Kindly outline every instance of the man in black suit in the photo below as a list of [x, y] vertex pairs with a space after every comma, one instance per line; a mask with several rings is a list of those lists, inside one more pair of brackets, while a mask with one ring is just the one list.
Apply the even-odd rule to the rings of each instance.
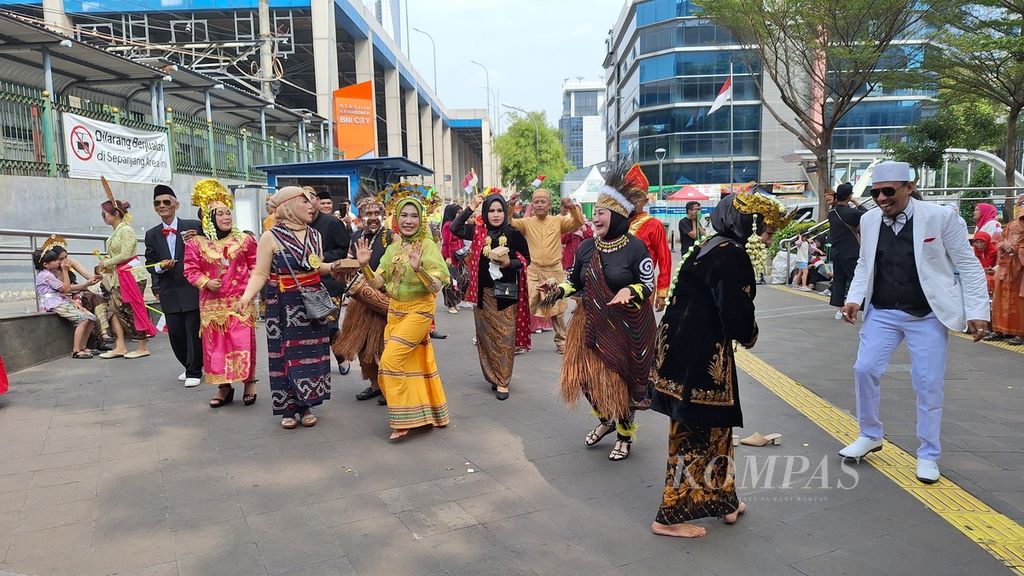
[[[836, 190], [834, 203], [828, 214], [829, 226], [828, 239], [831, 246], [831, 259], [833, 263], [833, 279], [831, 289], [830, 304], [838, 308], [843, 308], [849, 286], [853, 279], [860, 249], [859, 232], [860, 220], [865, 211], [852, 199], [853, 185], [848, 182], [839, 185]], [[837, 312], [836, 318], [841, 320], [841, 314]]]
[[198, 220], [179, 219], [176, 215], [179, 204], [173, 189], [165, 185], [157, 185], [154, 189], [154, 209], [163, 222], [148, 230], [145, 237], [146, 252], [146, 263], [150, 268], [153, 282], [151, 291], [158, 296], [165, 319], [169, 338], [174, 354], [185, 370], [178, 378], [188, 387], [199, 386], [202, 375], [202, 349], [200, 335], [199, 292], [183, 275], [184, 242], [197, 234], [201, 234], [202, 226]]
[[[341, 220], [333, 215], [333, 200], [328, 190], [321, 190], [317, 192], [319, 201], [319, 210], [311, 224], [321, 235], [323, 254], [323, 262], [329, 263], [346, 258], [348, 254], [351, 238], [351, 233]], [[322, 281], [335, 303], [340, 306], [345, 288], [343, 284], [331, 276], [322, 276]], [[340, 357], [338, 359], [340, 374], [347, 375], [350, 369], [350, 364]], [[333, 322], [329, 338], [333, 341], [337, 335], [339, 330], [337, 317], [328, 319]]]

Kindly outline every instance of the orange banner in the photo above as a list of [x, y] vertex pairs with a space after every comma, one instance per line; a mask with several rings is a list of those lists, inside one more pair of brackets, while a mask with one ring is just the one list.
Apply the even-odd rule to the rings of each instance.
[[344, 153], [344, 157], [348, 159], [369, 158], [376, 157], [377, 153], [376, 147], [377, 143], [373, 82], [367, 81], [335, 90], [333, 94], [333, 104], [335, 127], [335, 146]]

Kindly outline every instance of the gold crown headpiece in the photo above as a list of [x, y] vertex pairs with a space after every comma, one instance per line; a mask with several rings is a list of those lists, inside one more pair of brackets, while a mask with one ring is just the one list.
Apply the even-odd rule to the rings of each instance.
[[56, 234], [53, 234], [46, 239], [41, 247], [41, 253], [45, 253], [55, 247], [60, 247], [67, 251], [67, 242], [64, 237]]
[[796, 209], [787, 212], [786, 206], [777, 200], [765, 195], [751, 191], [735, 194], [733, 200], [733, 206], [741, 213], [751, 215], [759, 215], [767, 226], [777, 230], [783, 228], [792, 220], [796, 213]]
[[[191, 204], [202, 209], [202, 222], [204, 233], [208, 239], [217, 239], [216, 230], [210, 208], [215, 204], [222, 204], [230, 210], [233, 208], [233, 197], [230, 191], [221, 183], [215, 179], [204, 179], [197, 182], [193, 187], [191, 198]], [[237, 229], [233, 227], [232, 234], [236, 235]]]
[[439, 194], [427, 195], [424, 187], [402, 181], [390, 185], [377, 194], [377, 201], [384, 206], [385, 214], [392, 218], [392, 229], [398, 234], [397, 223], [397, 207], [406, 200], [413, 201], [421, 207], [421, 226], [417, 236], [421, 239], [428, 237], [430, 233], [429, 229], [428, 216], [439, 204]]

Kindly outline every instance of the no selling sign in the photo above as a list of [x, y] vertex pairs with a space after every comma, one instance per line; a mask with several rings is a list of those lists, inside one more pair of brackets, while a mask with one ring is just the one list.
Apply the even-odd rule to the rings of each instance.
[[126, 182], [155, 183], [169, 183], [171, 179], [171, 166], [167, 133], [138, 130], [69, 113], [63, 113], [64, 143], [70, 178], [99, 179], [101, 175], [110, 180]]

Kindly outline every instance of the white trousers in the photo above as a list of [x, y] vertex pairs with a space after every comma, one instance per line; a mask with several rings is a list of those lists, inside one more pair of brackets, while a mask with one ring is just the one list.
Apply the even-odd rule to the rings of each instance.
[[861, 435], [877, 441], [883, 437], [883, 426], [879, 416], [880, 383], [896, 347], [906, 339], [911, 362], [911, 381], [916, 395], [917, 415], [917, 435], [920, 442], [917, 458], [937, 461], [941, 453], [940, 434], [943, 399], [944, 372], [946, 365], [948, 334], [946, 327], [932, 314], [919, 318], [901, 311], [876, 309], [868, 305], [860, 335], [860, 344], [854, 369], [857, 398], [857, 413]]

